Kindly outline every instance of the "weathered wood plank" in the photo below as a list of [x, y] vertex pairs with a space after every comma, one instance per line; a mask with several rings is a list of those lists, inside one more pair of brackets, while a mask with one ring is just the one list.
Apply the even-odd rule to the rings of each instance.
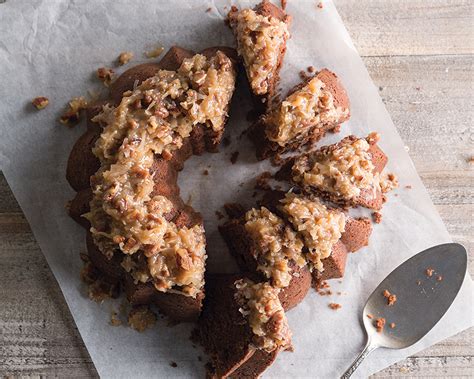
[[474, 37], [472, 20], [474, 12], [474, 7], [472, 1], [466, 0], [438, 0], [434, 1], [418, 0], [372, 0], [368, 1], [352, 0], [335, 0], [336, 6], [359, 52], [363, 56], [425, 55], [471, 54], [474, 50]]

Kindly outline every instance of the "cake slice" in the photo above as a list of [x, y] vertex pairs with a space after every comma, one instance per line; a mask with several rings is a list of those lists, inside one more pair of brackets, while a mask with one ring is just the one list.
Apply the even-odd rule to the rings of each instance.
[[279, 289], [272, 287], [267, 283], [256, 283], [247, 278], [237, 275], [212, 275], [206, 278], [206, 296], [202, 312], [194, 336], [197, 341], [202, 344], [206, 352], [211, 357], [211, 364], [208, 370], [208, 377], [217, 378], [258, 378], [265, 369], [272, 364], [280, 351], [291, 350], [291, 334], [283, 308], [278, 297]]
[[292, 89], [284, 100], [274, 105], [250, 127], [249, 134], [256, 147], [257, 158], [262, 159], [290, 151], [296, 151], [301, 147], [307, 144], [316, 142], [322, 138], [328, 131], [335, 130], [340, 124], [349, 119], [350, 115], [350, 103], [346, 92], [337, 75], [326, 69], [324, 69], [314, 75], [309, 77]]
[[384, 194], [397, 186], [397, 178], [392, 174], [386, 174], [382, 172], [388, 160], [386, 156], [377, 145], [380, 136], [376, 133], [371, 133], [367, 138], [359, 138], [352, 135], [344, 138], [340, 142], [309, 152], [288, 160], [276, 174], [276, 178], [280, 180], [286, 180], [299, 187], [305, 192], [317, 195], [332, 202], [347, 206], [361, 206], [376, 210], [381, 210], [385, 198]]
[[358, 219], [348, 218], [341, 210], [328, 208], [317, 199], [298, 194], [279, 191], [268, 191], [264, 197], [260, 208], [254, 208], [248, 211], [241, 217], [231, 219], [219, 228], [229, 248], [242, 270], [258, 280], [267, 280], [274, 286], [280, 288], [280, 300], [286, 310], [296, 306], [305, 296], [312, 282], [343, 277], [347, 253], [356, 251], [367, 245], [372, 229], [370, 221], [366, 218]]
[[242, 58], [245, 69], [252, 93], [260, 98], [265, 103], [274, 96], [280, 70], [286, 49], [286, 42], [290, 35], [288, 30], [290, 22], [290, 17], [284, 11], [267, 0], [264, 0], [253, 9], [245, 9], [239, 10], [233, 6], [228, 15], [228, 20], [236, 39], [238, 55]]

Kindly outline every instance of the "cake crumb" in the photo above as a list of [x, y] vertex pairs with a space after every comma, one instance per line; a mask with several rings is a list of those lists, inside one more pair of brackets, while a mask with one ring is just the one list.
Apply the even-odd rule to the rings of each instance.
[[472, 164], [474, 164], [474, 156], [470, 156], [472, 157], [467, 158], [467, 163]]
[[406, 185], [405, 188], [408, 189], [412, 189], [412, 186], [410, 185]]
[[156, 58], [161, 55], [165, 48], [160, 46], [150, 51], [147, 51], [145, 54], [147, 58]]
[[170, 361], [170, 366], [174, 368], [178, 367], [177, 363], [173, 361], [171, 363]]
[[329, 306], [332, 310], [337, 310], [341, 308], [342, 307], [341, 304], [335, 303], [330, 303]]
[[212, 8], [210, 7], [208, 8], [207, 8], [205, 12], [208, 13], [212, 11]]
[[323, 281], [321, 282], [319, 287], [322, 288], [330, 288], [330, 286], [327, 281]]
[[118, 318], [118, 313], [116, 311], [112, 311], [111, 315], [110, 324], [113, 326], [118, 326], [122, 325], [122, 321]]
[[209, 175], [209, 171], [206, 169], [201, 173], [205, 176]]
[[104, 83], [104, 85], [108, 87], [112, 81], [115, 75], [115, 73], [113, 69], [106, 67], [100, 67], [99, 69], [98, 67], [96, 74], [97, 74], [97, 78]]
[[438, 275], [436, 280], [438, 281], [442, 281], [443, 279], [444, 278], [440, 275]]
[[380, 212], [376, 211], [374, 212], [372, 212], [372, 216], [373, 220], [376, 224], [380, 224], [382, 221], [382, 214]]
[[401, 367], [400, 367], [399, 371], [402, 373], [408, 373], [409, 371], [409, 369], [407, 367], [403, 366]]
[[234, 151], [231, 156], [230, 160], [231, 164], [235, 164], [236, 163], [238, 159], [239, 153], [238, 151]]
[[140, 332], [142, 332], [147, 329], [152, 327], [156, 322], [157, 318], [154, 312], [150, 310], [147, 306], [139, 306], [134, 308], [129, 312], [128, 319], [128, 324], [134, 329]]
[[317, 289], [317, 293], [321, 296], [329, 296], [333, 294], [331, 290], [323, 290], [319, 289], [318, 291]]
[[421, 280], [417, 280], [417, 284], [418, 286], [421, 285], [422, 281], [421, 283]]
[[371, 314], [367, 314], [367, 316], [369, 319], [373, 319], [373, 315]]
[[383, 296], [387, 299], [387, 304], [390, 306], [394, 305], [397, 300], [397, 298], [395, 294], [391, 294], [388, 290], [385, 289], [383, 292]]
[[392, 329], [396, 327], [396, 325], [393, 321], [391, 324], [390, 322], [390, 328], [392, 328]]
[[376, 328], [377, 332], [381, 333], [383, 330], [386, 323], [386, 322], [385, 318], [379, 318], [374, 321], [374, 325]]
[[273, 166], [281, 166], [286, 160], [278, 153], [271, 157], [271, 162]]
[[218, 220], [220, 220], [224, 218], [225, 216], [218, 210], [216, 211], [215, 212], [216, 217], [217, 215]]
[[121, 52], [117, 60], [119, 66], [122, 66], [128, 63], [132, 60], [133, 56], [133, 53], [131, 52]]
[[251, 196], [253, 197], [251, 198], [255, 198], [257, 195], [258, 194], [257, 191], [254, 191]]
[[88, 104], [86, 98], [82, 97], [76, 97], [69, 101], [68, 106], [65, 112], [61, 115], [59, 120], [61, 124], [68, 125], [73, 125], [79, 122], [82, 111], [85, 110]]
[[226, 137], [223, 138], [223, 143], [224, 147], [225, 147], [229, 146], [231, 142], [230, 138]]
[[300, 79], [305, 80], [309, 77], [308, 76], [306, 72], [307, 71], [302, 70], [300, 72], [299, 70], [299, 75]]
[[202, 362], [203, 359], [199, 354], [197, 358], [199, 362]]
[[224, 209], [229, 218], [238, 218], [244, 215], [245, 213], [245, 208], [241, 205], [237, 203], [225, 203], [224, 205]]
[[317, 6], [319, 9], [323, 9], [324, 6], [322, 1], [320, 1], [317, 5]]
[[430, 268], [427, 268], [425, 272], [428, 277], [432, 277], [432, 276], [435, 271], [434, 269], [429, 267]]
[[339, 124], [337, 125], [332, 129], [329, 131], [332, 133], [339, 133], [341, 129], [341, 125]]
[[269, 186], [268, 182], [272, 177], [272, 176], [271, 172], [267, 171], [265, 171], [257, 176], [256, 179], [255, 189], [259, 189], [266, 190], [270, 189], [270, 184]]
[[41, 110], [48, 106], [49, 104], [49, 100], [47, 97], [39, 96], [41, 97], [37, 97], [32, 100], [32, 104], [37, 110]]
[[316, 70], [314, 66], [309, 66], [308, 65], [307, 70], [309, 73], [314, 73]]
[[285, 10], [287, 5], [287, 0], [282, 0], [280, 1], [282, 10]]

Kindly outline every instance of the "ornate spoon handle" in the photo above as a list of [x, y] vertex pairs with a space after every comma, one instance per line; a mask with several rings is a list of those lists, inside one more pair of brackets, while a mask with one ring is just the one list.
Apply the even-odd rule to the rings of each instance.
[[372, 340], [369, 336], [366, 344], [364, 348], [354, 361], [352, 364], [341, 377], [341, 379], [346, 379], [350, 378], [355, 371], [365, 358], [374, 350], [378, 347], [376, 344], [372, 344]]

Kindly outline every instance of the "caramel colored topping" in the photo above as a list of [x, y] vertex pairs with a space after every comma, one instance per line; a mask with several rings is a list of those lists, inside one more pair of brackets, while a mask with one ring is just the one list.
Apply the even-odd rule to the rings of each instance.
[[258, 209], [252, 209], [245, 214], [245, 228], [258, 248], [256, 251], [257, 256], [254, 257], [258, 263], [257, 269], [264, 274], [267, 278], [272, 279], [272, 283], [277, 287], [285, 287], [289, 285], [292, 277], [289, 262], [293, 261], [301, 267], [306, 263], [302, 255], [303, 242], [289, 226], [285, 225], [284, 221], [265, 207]]
[[235, 282], [236, 291], [235, 296], [237, 303], [240, 307], [239, 311], [245, 317], [251, 328], [254, 335], [253, 342], [256, 348], [270, 352], [280, 348], [286, 350], [292, 348], [291, 341], [291, 332], [289, 328], [285, 313], [279, 299], [278, 295], [280, 290], [267, 283], [260, 283], [256, 284], [248, 279], [242, 279]]
[[91, 210], [86, 216], [90, 222], [94, 241], [104, 255], [111, 256], [117, 248], [127, 255], [139, 254], [143, 259], [124, 260], [121, 265], [131, 273], [135, 280], [143, 282], [151, 279], [158, 290], [165, 292], [177, 292], [194, 297], [201, 291], [204, 283], [204, 269], [206, 257], [204, 231], [201, 225], [179, 228], [166, 217], [173, 209], [173, 203], [163, 196], [153, 196], [154, 184], [152, 168], [156, 154], [170, 160], [173, 152], [181, 147], [184, 139], [189, 137], [195, 125], [202, 124], [215, 131], [220, 131], [224, 126], [228, 104], [233, 93], [236, 75], [230, 59], [220, 52], [210, 59], [198, 54], [184, 61], [177, 71], [160, 70], [155, 76], [146, 80], [132, 91], [127, 91], [118, 107], [105, 106], [102, 112], [93, 119], [104, 127], [93, 151], [101, 163], [100, 169], [91, 179], [94, 197], [90, 204]]
[[269, 84], [273, 78], [281, 51], [286, 41], [289, 37], [288, 26], [285, 22], [281, 21], [274, 17], [261, 15], [250, 9], [245, 9], [238, 12], [235, 17], [230, 17], [230, 24], [236, 37], [238, 54], [243, 58], [249, 81], [253, 92], [258, 95], [265, 95], [269, 90]]
[[309, 199], [305, 197], [291, 193], [287, 193], [281, 201], [281, 209], [287, 216], [294, 229], [297, 233], [304, 241], [308, 251], [304, 258], [310, 263], [310, 269], [315, 268], [320, 271], [323, 271], [322, 259], [329, 257], [332, 251], [333, 247], [339, 240], [345, 229], [345, 215], [341, 211], [329, 209], [317, 199]]
[[266, 132], [267, 137], [270, 141], [277, 142], [281, 147], [287, 144], [306, 137], [311, 132], [318, 131], [323, 132], [341, 121], [349, 113], [349, 109], [344, 109], [340, 107], [336, 107], [332, 93], [318, 77], [314, 76], [309, 82], [300, 89], [291, 94], [274, 110], [266, 118], [267, 127]]

